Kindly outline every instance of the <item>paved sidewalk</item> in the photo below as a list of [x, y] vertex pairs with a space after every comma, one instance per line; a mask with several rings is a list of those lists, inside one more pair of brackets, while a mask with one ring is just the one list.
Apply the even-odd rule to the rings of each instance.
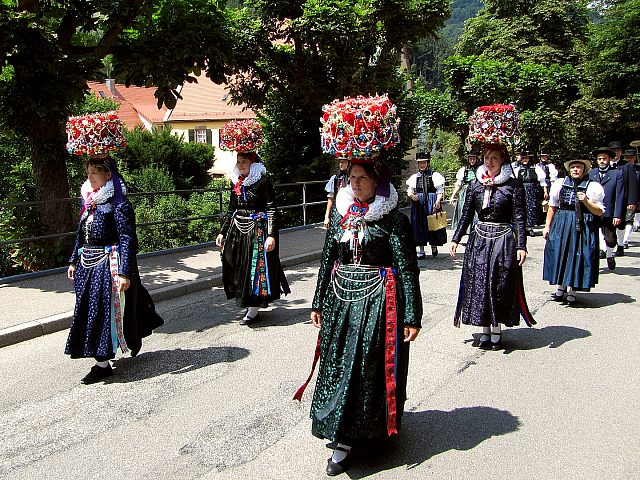
[[[56, 273], [51, 275], [19, 281], [14, 283], [0, 283], [0, 347], [9, 345], [68, 328], [72, 320], [75, 297], [72, 284], [66, 277], [66, 273]], [[218, 248], [213, 246], [205, 248], [187, 249], [177, 252], [138, 258], [142, 282], [149, 291], [156, 302], [176, 297], [221, 285], [221, 260]], [[284, 267], [308, 262], [319, 258], [327, 231], [321, 227], [313, 226], [305, 229], [294, 229], [281, 232], [280, 239], [280, 257]]]

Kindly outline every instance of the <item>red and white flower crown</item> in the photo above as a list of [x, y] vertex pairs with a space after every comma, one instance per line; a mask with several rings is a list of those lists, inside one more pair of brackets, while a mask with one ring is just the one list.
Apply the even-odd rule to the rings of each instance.
[[124, 125], [114, 110], [106, 113], [93, 113], [80, 116], [70, 117], [67, 123], [66, 128], [68, 139], [66, 146], [69, 153], [73, 155], [86, 155], [98, 157], [102, 157], [107, 156], [109, 152], [126, 146], [126, 140], [123, 133]]
[[483, 106], [476, 108], [468, 120], [469, 128], [469, 143], [472, 144], [476, 143], [493, 144], [508, 146], [515, 146], [520, 142], [519, 121], [519, 115], [514, 104], [495, 104], [493, 105]]
[[396, 108], [386, 94], [381, 96], [367, 97], [359, 96], [355, 98], [348, 97], [341, 101], [337, 99], [323, 107], [323, 115], [321, 119], [321, 144], [323, 152], [333, 155], [339, 158], [358, 159], [369, 159], [377, 156], [381, 150], [390, 148], [399, 143], [400, 139], [398, 128], [400, 121], [396, 114]]
[[225, 124], [220, 130], [220, 148], [227, 151], [246, 152], [255, 152], [263, 143], [263, 135], [262, 126], [254, 119], [248, 119], [244, 120], [234, 120]]

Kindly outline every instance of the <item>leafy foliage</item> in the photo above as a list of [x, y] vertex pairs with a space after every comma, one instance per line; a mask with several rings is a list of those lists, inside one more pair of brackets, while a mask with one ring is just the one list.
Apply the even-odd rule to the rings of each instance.
[[263, 151], [267, 165], [277, 165], [277, 171], [272, 169], [277, 181], [289, 181], [293, 178], [318, 178], [327, 174], [326, 160], [321, 157], [318, 130], [322, 105], [338, 98], [387, 92], [402, 112], [401, 151], [409, 148], [415, 120], [411, 112], [417, 112], [410, 98], [402, 92], [407, 78], [397, 70], [401, 47], [419, 38], [433, 36], [448, 14], [448, 2], [444, 0], [392, 1], [316, 0], [281, 2], [250, 0], [245, 8], [228, 11], [236, 44], [234, 52], [234, 76], [228, 78], [234, 98], [264, 112], [266, 144]]

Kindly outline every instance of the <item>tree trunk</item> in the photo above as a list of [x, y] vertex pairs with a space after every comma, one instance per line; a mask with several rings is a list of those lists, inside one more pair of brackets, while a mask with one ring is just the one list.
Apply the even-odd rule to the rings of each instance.
[[[29, 139], [36, 190], [37, 200], [48, 202], [54, 199], [67, 198], [69, 194], [69, 184], [66, 165], [67, 154], [64, 143], [65, 139], [64, 126], [58, 119], [48, 118], [39, 118], [31, 131]], [[72, 214], [72, 203], [45, 203], [40, 206], [40, 235], [68, 232], [74, 229]]]

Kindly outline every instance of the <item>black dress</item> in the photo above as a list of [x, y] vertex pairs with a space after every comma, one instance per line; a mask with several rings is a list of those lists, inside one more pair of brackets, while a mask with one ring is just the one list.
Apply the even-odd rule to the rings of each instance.
[[[402, 342], [404, 326], [421, 327], [422, 308], [417, 261], [408, 218], [394, 209], [376, 221], [366, 222], [371, 238], [361, 249], [360, 264], [354, 265], [354, 255], [347, 243], [339, 241], [342, 231], [340, 227], [341, 215], [334, 210], [323, 250], [315, 295], [312, 303], [313, 309], [322, 311], [322, 322], [320, 334], [320, 365], [311, 408], [312, 431], [315, 436], [350, 445], [358, 445], [368, 440], [386, 438], [393, 430], [389, 428], [390, 422], [399, 430], [405, 401], [409, 356], [409, 343]], [[390, 375], [395, 378], [395, 395], [388, 397]], [[388, 342], [391, 331], [396, 339], [390, 348]], [[390, 324], [390, 314], [393, 310], [397, 318]], [[395, 346], [395, 355], [388, 353]]]
[[[223, 278], [224, 287], [227, 299], [235, 298], [237, 305], [244, 308], [251, 307], [265, 307], [272, 301], [280, 298], [281, 290], [286, 294], [290, 291], [280, 263], [276, 200], [273, 186], [267, 175], [262, 175], [259, 180], [248, 186], [242, 185], [234, 187], [232, 182], [229, 206], [220, 232], [225, 238], [222, 256]], [[264, 244], [268, 236], [274, 237], [276, 242], [274, 250], [267, 252]]]
[[517, 249], [526, 250], [526, 232], [525, 191], [520, 180], [510, 177], [502, 183], [488, 187], [490, 195], [488, 205], [484, 209], [485, 187], [477, 179], [470, 183], [466, 197], [462, 217], [451, 241], [458, 243], [477, 212], [478, 220], [469, 237], [466, 248], [454, 323], [457, 327], [461, 322], [465, 324], [486, 327], [501, 324], [508, 326], [518, 325], [521, 314], [528, 325], [535, 323], [528, 309], [523, 287], [522, 270], [517, 261]]
[[113, 312], [113, 278], [115, 274], [125, 275], [130, 281], [130, 286], [124, 294], [124, 314], [122, 318], [123, 333], [126, 347], [134, 352], [140, 349], [143, 337], [150, 335], [153, 329], [163, 325], [163, 320], [156, 312], [151, 296], [141, 283], [136, 258], [138, 248], [134, 211], [131, 204], [126, 198], [116, 204], [112, 199], [95, 207], [92, 223], [84, 219], [80, 223], [70, 263], [76, 266], [74, 277], [74, 287], [76, 294], [74, 317], [64, 352], [74, 358], [90, 357], [105, 360], [114, 358], [119, 344]]

